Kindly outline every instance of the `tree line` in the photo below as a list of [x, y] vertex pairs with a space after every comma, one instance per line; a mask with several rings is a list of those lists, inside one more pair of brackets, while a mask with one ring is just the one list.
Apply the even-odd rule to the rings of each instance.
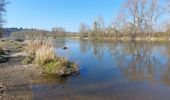
[[[170, 1], [168, 0], [124, 0], [119, 13], [118, 14], [114, 19], [109, 26], [105, 26], [104, 21], [102, 16], [99, 16], [92, 24], [92, 26], [90, 26], [84, 23], [81, 23], [79, 27], [79, 37], [82, 38], [89, 37], [93, 38], [114, 37], [114, 38], [121, 37], [141, 37], [152, 36], [156, 37], [165, 36], [170, 36], [170, 20], [167, 19], [170, 17]], [[165, 16], [167, 17], [168, 15], [168, 18], [165, 18]], [[164, 24], [163, 21], [160, 20], [164, 20]], [[159, 27], [162, 26], [162, 28]]]
[[[93, 23], [92, 21], [92, 25], [88, 25], [84, 23], [80, 23], [79, 30], [79, 32], [67, 32], [64, 28], [58, 27], [56, 27], [52, 28], [52, 31], [36, 30], [24, 30], [20, 32], [15, 32], [14, 31], [13, 36], [22, 37], [26, 38], [26, 34], [27, 36], [28, 37], [33, 37], [40, 36], [41, 33], [41, 36], [52, 37], [56, 38], [57, 37], [74, 37], [87, 38], [85, 37], [92, 38], [97, 38], [95, 39], [102, 38], [110, 38], [131, 37], [133, 38], [138, 37], [170, 37], [170, 20], [168, 20], [170, 17], [170, 1], [168, 0], [123, 0], [119, 13], [116, 15], [110, 25], [105, 26], [104, 18], [100, 15]], [[4, 22], [3, 17], [5, 10], [6, 1], [4, 0], [0, 0], [0, 27], [2, 27], [2, 23]], [[22, 33], [26, 33], [25, 35]], [[22, 32], [25, 31], [27, 32]]]
[[78, 36], [78, 33], [68, 32], [64, 30], [66, 29], [62, 28], [56, 27], [52, 29], [52, 31], [43, 30], [39, 29], [23, 29], [18, 31], [12, 32], [10, 36], [17, 40], [27, 40], [34, 39], [32, 40], [39, 38], [53, 38], [55, 39], [59, 37], [61, 38], [66, 37], [74, 37]]

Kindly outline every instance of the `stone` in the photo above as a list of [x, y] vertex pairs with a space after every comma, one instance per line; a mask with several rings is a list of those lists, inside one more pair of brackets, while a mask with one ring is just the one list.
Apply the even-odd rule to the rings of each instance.
[[67, 47], [63, 47], [63, 49], [67, 49]]

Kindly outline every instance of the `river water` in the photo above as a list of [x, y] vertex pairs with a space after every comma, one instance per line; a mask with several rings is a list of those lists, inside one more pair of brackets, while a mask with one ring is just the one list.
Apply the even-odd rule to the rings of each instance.
[[[170, 100], [170, 43], [150, 42], [113, 42], [115, 41], [109, 42], [99, 42], [83, 40], [74, 40], [68, 39], [70, 40], [55, 40], [55, 49], [58, 56], [65, 57], [70, 60], [77, 62], [80, 68], [80, 73], [76, 75], [70, 77], [58, 79], [48, 82], [48, 81], [41, 84], [34, 85], [30, 86], [32, 93], [33, 99], [38, 100]], [[61, 49], [65, 46], [69, 48], [67, 50]]]

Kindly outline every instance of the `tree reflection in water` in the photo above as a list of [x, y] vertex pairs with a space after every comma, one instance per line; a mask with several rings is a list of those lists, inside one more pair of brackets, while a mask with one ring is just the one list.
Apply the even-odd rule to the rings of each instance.
[[[80, 45], [82, 53], [88, 52], [89, 49], [92, 49], [93, 53], [98, 60], [101, 61], [104, 59], [104, 52], [106, 52], [112, 55], [113, 60], [115, 60], [116, 64], [117, 67], [121, 69], [122, 72], [125, 77], [132, 81], [139, 80], [137, 81], [141, 80], [141, 81], [145, 80], [149, 81], [153, 83], [157, 83], [162, 82], [162, 83], [170, 85], [170, 47], [169, 43], [165, 43], [147, 42], [110, 42], [112, 43], [105, 42], [101, 42], [101, 43], [93, 41], [89, 42], [90, 41], [82, 41], [84, 42], [80, 42]], [[106, 60], [110, 60], [109, 58]]]

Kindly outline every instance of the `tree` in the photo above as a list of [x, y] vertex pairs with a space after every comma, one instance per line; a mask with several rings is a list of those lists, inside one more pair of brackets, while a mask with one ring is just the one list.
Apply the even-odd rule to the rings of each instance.
[[0, 0], [0, 39], [2, 36], [2, 26], [4, 22], [3, 16], [6, 11], [5, 8], [6, 3], [7, 4], [5, 0]]
[[52, 28], [53, 37], [62, 37], [66, 36], [66, 32], [64, 28], [60, 27], [56, 27]]
[[116, 36], [120, 36], [123, 35], [121, 36], [132, 33], [130, 31], [130, 26], [128, 21], [127, 20], [127, 14], [126, 16], [125, 12], [121, 11], [119, 11], [118, 15], [115, 17], [113, 22], [112, 23], [112, 27], [116, 30], [115, 34]]
[[165, 0], [166, 6], [165, 5], [165, 10], [168, 11], [169, 15], [170, 13], [170, 1], [169, 0]]
[[91, 31], [90, 27], [87, 25], [83, 23], [80, 23], [79, 32], [80, 39], [81, 38], [88, 37], [88, 35]]
[[157, 21], [159, 16], [160, 16], [161, 12], [159, 6], [159, 0], [126, 0], [124, 4], [125, 10], [128, 16], [127, 19], [128, 19], [131, 26], [132, 31], [134, 34], [143, 33], [149, 33], [153, 31], [153, 28]]
[[109, 25], [105, 30], [106, 32], [105, 33], [105, 37], [112, 37], [116, 36], [117, 32], [118, 34], [119, 32], [113, 25]]
[[103, 37], [105, 32], [105, 30], [104, 21], [102, 16], [99, 16], [95, 22], [94, 20], [93, 27], [93, 36], [99, 38], [99, 37]]

